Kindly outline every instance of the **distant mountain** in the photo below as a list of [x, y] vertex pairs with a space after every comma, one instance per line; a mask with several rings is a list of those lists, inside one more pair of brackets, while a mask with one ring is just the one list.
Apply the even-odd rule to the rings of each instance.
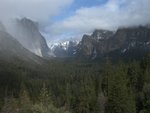
[[30, 62], [31, 64], [31, 62], [35, 63], [40, 64], [42, 60], [41, 59], [41, 58], [35, 55], [26, 49], [15, 39], [9, 34], [7, 32], [0, 30], [0, 60], [1, 60], [9, 62], [15, 62], [15, 59], [21, 60], [26, 62]]
[[127, 59], [134, 59], [141, 58], [145, 55], [144, 54], [150, 51], [150, 29], [149, 25], [145, 25], [147, 26], [138, 26], [134, 27], [120, 28], [116, 31], [102, 30], [96, 30], [90, 35], [83, 35], [82, 40], [79, 42], [73, 41], [69, 41], [61, 43], [56, 43], [52, 45], [50, 47], [56, 56], [57, 57], [74, 57], [93, 60], [96, 59], [104, 59], [108, 58], [108, 57], [112, 59], [116, 59], [116, 60], [120, 58]]
[[75, 57], [76, 53], [76, 52], [78, 45], [79, 42], [77, 41], [71, 40], [73, 41], [66, 41], [59, 43], [54, 43], [50, 45], [50, 49], [52, 50], [56, 57], [62, 57], [60, 58], [67, 57]]
[[121, 28], [116, 31], [116, 32], [104, 30], [98, 30], [94, 31], [92, 35], [84, 35], [82, 39], [82, 40], [78, 46], [77, 54], [81, 57], [85, 57], [89, 59], [102, 58], [108, 57], [115, 58], [124, 57], [129, 58], [131, 57], [136, 58], [134, 57], [138, 58], [142, 56], [147, 52], [150, 51], [150, 28], [146, 26], [136, 26], [138, 27]]
[[20, 20], [16, 20], [15, 23], [14, 22], [12, 29], [14, 29], [9, 31], [11, 31], [10, 34], [14, 36], [14, 38], [18, 40], [25, 48], [32, 52], [41, 57], [47, 57], [45, 58], [53, 56], [53, 53], [52, 53], [47, 45], [45, 38], [43, 37], [39, 31], [38, 27], [38, 23], [32, 21], [32, 20], [25, 18], [24, 18]]
[[98, 30], [94, 30], [93, 34], [92, 32], [91, 38], [95, 39], [96, 40], [101, 40], [108, 39], [115, 33], [113, 31], [105, 30], [99, 29], [101, 30], [96, 29]]
[[78, 48], [77, 52], [78, 56], [82, 56], [87, 58], [94, 59], [97, 57], [101, 54], [102, 54], [107, 51], [108, 42], [107, 40], [111, 39], [111, 38], [114, 34], [114, 32], [113, 31], [103, 30], [96, 30], [91, 34], [93, 35], [83, 35], [82, 39], [79, 45], [78, 44]]

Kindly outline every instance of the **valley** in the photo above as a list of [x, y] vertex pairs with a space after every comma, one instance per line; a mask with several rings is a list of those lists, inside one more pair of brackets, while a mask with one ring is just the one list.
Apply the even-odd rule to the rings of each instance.
[[80, 41], [74, 41], [74, 40], [52, 45], [48, 47], [46, 40], [39, 31], [36, 23], [29, 19], [23, 17], [23, 19], [15, 21], [14, 30], [10, 32], [3, 24], [0, 24], [0, 112], [3, 113], [149, 113], [150, 111], [149, 103], [150, 87], [150, 28], [146, 26], [137, 26], [124, 28], [120, 28], [114, 32], [113, 31], [97, 29], [90, 35], [83, 35]]

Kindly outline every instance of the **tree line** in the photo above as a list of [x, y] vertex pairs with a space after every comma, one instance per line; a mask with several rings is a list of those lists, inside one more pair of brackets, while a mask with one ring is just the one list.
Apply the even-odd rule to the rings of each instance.
[[20, 61], [19, 63], [11, 64], [5, 62], [1, 62], [0, 65], [0, 109], [2, 113], [66, 113], [150, 113], [150, 53], [140, 61], [134, 61], [128, 62], [119, 61], [116, 63], [111, 63], [111, 61], [107, 61], [106, 63], [86, 63], [71, 61], [48, 61], [46, 65], [45, 64], [38, 67], [29, 68], [26, 65], [20, 66]]

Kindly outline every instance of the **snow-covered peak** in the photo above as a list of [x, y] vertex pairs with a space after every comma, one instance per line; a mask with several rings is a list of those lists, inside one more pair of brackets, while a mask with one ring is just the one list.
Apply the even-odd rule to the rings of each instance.
[[75, 56], [77, 49], [78, 45], [80, 41], [76, 40], [65, 40], [67, 41], [57, 42], [52, 42], [54, 43], [50, 42], [49, 45], [49, 47], [53, 53], [54, 53], [56, 57], [70, 57]]
[[61, 49], [68, 50], [68, 47], [72, 45], [73, 46], [74, 46], [78, 45], [80, 41], [74, 40], [70, 41], [69, 39], [69, 41], [57, 42], [52, 42], [54, 43], [50, 42], [48, 45], [49, 47], [52, 51], [56, 49], [56, 47], [63, 48]]

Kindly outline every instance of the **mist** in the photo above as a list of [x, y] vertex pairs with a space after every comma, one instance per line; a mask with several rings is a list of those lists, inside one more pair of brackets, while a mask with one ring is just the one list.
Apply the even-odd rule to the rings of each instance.
[[148, 0], [109, 0], [106, 3], [98, 6], [88, 7], [83, 7], [75, 11], [74, 15], [71, 16], [59, 22], [52, 23], [54, 24], [46, 29], [51, 32], [49, 33], [53, 35], [51, 36], [56, 36], [57, 34], [58, 38], [64, 32], [70, 32], [72, 36], [77, 35], [78, 35], [86, 33], [90, 33], [95, 29], [102, 29], [115, 30], [119, 28], [120, 27], [126, 27], [142, 25], [149, 24], [150, 22], [150, 9], [149, 4], [150, 6], [150, 1]]
[[63, 15], [62, 10], [63, 12], [66, 7], [70, 7], [66, 12], [72, 11], [71, 6], [75, 3], [75, 0], [0, 0], [0, 21], [8, 28], [10, 33], [11, 32], [10, 30], [14, 29], [11, 24], [12, 24], [12, 20], [17, 19], [15, 18], [20, 19], [25, 17], [30, 19], [38, 23], [39, 23], [39, 28], [42, 33], [47, 40], [49, 42], [63, 40], [68, 39], [72, 37], [73, 38], [81, 39], [82, 35], [86, 33], [90, 33], [95, 29], [102, 29], [115, 30], [119, 28], [120, 27], [125, 27], [141, 25], [149, 24], [150, 22], [150, 15], [149, 11], [150, 9], [149, 4], [150, 6], [150, 1], [148, 0], [108, 0], [103, 4], [99, 4], [95, 6], [87, 7], [81, 7], [72, 12], [72, 15], [69, 15], [62, 19], [58, 21], [57, 20], [53, 20], [52, 18], [59, 15]]
[[0, 19], [4, 21], [9, 19], [16, 18], [21, 18], [26, 17], [31, 19], [35, 21], [41, 22], [45, 23], [43, 22], [49, 21], [49, 18], [54, 15], [55, 15], [64, 7], [72, 3], [72, 0], [41, 0], [0, 0]]

